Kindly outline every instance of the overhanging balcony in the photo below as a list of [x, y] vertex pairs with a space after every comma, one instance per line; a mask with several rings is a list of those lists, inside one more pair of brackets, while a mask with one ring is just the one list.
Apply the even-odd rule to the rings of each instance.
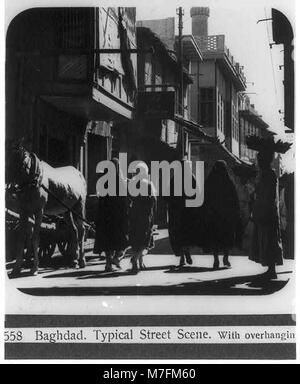
[[198, 37], [194, 37], [203, 55], [204, 60], [214, 59], [218, 60], [221, 66], [226, 73], [230, 75], [236, 86], [238, 91], [244, 91], [246, 88], [246, 78], [243, 72], [243, 68], [239, 63], [235, 61], [229, 50], [225, 44], [225, 35], [211, 35], [213, 36]]
[[262, 129], [266, 129], [270, 127], [269, 126], [262, 118], [257, 112], [254, 108], [250, 107], [251, 108], [239, 110], [239, 116], [252, 123], [256, 126]]
[[[122, 10], [115, 8], [56, 8], [49, 12], [40, 12], [38, 31], [42, 30], [48, 20], [49, 25], [47, 29], [48, 39], [52, 45], [46, 44], [40, 45], [38, 49], [28, 48], [30, 57], [40, 72], [39, 93], [42, 98], [59, 109], [71, 114], [91, 120], [123, 120], [132, 119], [135, 110], [136, 76], [136, 54], [131, 51], [136, 46], [135, 27], [135, 10], [126, 7]], [[102, 31], [102, 25], [107, 25], [106, 29]], [[122, 25], [126, 23], [126, 28]]]

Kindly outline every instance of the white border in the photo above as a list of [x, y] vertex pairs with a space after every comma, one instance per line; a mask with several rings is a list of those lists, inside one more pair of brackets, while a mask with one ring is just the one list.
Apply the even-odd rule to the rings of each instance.
[[[40, 6], [49, 6], [53, 7], [58, 6], [86, 6], [99, 6], [99, 1], [67, 0], [62, 1], [36, 0], [24, 0], [20, 1], [12, 0], [6, 0], [4, 21], [4, 25], [2, 30], [4, 37], [7, 25], [14, 15], [25, 9]], [[140, 0], [139, 2], [127, 1], [121, 0], [123, 1], [104, 1], [100, 4], [104, 6], [110, 5], [123, 6], [137, 6], [141, 7], [149, 2], [146, 0]], [[3, 120], [2, 121], [2, 128], [0, 131], [0, 139], [3, 144], [2, 150], [0, 155], [2, 160], [1, 164], [4, 164], [4, 109], [5, 101], [4, 92], [4, 88], [2, 85], [1, 90], [1, 104]], [[3, 301], [7, 276], [6, 277], [5, 268], [2, 268], [3, 285], [2, 288], [1, 313], [4, 314], [4, 299]], [[1, 39], [1, 51], [3, 54], [1, 62], [1, 70], [3, 84], [4, 84], [4, 72], [5, 40]], [[3, 220], [1, 220], [1, 240], [4, 240], [4, 209], [1, 210], [1, 216], [3, 213]], [[284, 0], [279, 1], [277, 0], [273, 1], [267, 0], [265, 2], [268, 6], [272, 5], [275, 6], [284, 2]], [[299, 220], [297, 198], [296, 199], [296, 227], [298, 230]], [[128, 360], [111, 361], [103, 361], [103, 363], [128, 363]], [[180, 2], [172, 2], [172, 7], [180, 6], [180, 5], [184, 6], [185, 2], [183, 0]], [[299, 86], [296, 80], [296, 102], [298, 106]], [[296, 260], [299, 253], [299, 242], [296, 235]], [[144, 362], [148, 364], [153, 363], [148, 360], [134, 361], [135, 364]], [[1, 188], [0, 194], [3, 203], [4, 201], [4, 188]], [[5, 254], [4, 245], [4, 241], [0, 241], [3, 256]], [[208, 299], [213, 301], [214, 306], [218, 307], [218, 301], [211, 298]], [[298, 3], [296, 1], [296, 16], [298, 17], [299, 7]], [[296, 180], [297, 192], [299, 191], [299, 179], [297, 176]], [[217, 0], [209, 1], [203, 5], [208, 5], [212, 3], [218, 3]], [[299, 63], [298, 49], [296, 49], [296, 63]], [[84, 360], [83, 363], [87, 362], [92, 363], [99, 364], [99, 361], [88, 361]], [[298, 121], [298, 109], [296, 106], [296, 126]], [[4, 181], [3, 168], [1, 170], [1, 181]], [[297, 287], [297, 297], [299, 297], [299, 285], [296, 281]], [[298, 157], [296, 157], [296, 169], [300, 169], [298, 165]], [[227, 313], [231, 314], [235, 312], [232, 307]], [[172, 361], [174, 364], [174, 361], [165, 360], [161, 362], [165, 364]], [[50, 363], [64, 363], [61, 361], [50, 361]], [[297, 127], [296, 130], [296, 144], [298, 147], [297, 131]], [[297, 24], [295, 21], [296, 31], [296, 36], [298, 36]], [[34, 363], [43, 363], [46, 361], [34, 361]], [[1, 359], [3, 359], [3, 350], [1, 350]], [[78, 361], [67, 361], [71, 363], [78, 363]], [[207, 361], [201, 360], [199, 363], [206, 363]], [[297, 264], [297, 277], [299, 272], [298, 269], [298, 261]], [[212, 314], [216, 311], [205, 313], [207, 314]], [[234, 363], [243, 363], [243, 361], [237, 361]], [[253, 313], [258, 314], [257, 308]], [[198, 361], [191, 361], [192, 365]], [[128, 307], [127, 309], [124, 314], [128, 314]], [[3, 335], [2, 333], [0, 342], [2, 342]], [[153, 364], [157, 364], [160, 362], [154, 361]], [[299, 357], [299, 344], [297, 350]], [[175, 361], [176, 363], [181, 364], [182, 362]], [[249, 3], [249, 0], [242, 0], [244, 1]], [[216, 363], [213, 361], [208, 361], [210, 363]], [[115, 314], [113, 311], [108, 314]], [[32, 361], [26, 361], [26, 363], [30, 363]], [[232, 363], [232, 361], [228, 362], [223, 363]], [[196, 1], [194, 5], [198, 5]], [[160, 297], [160, 301], [164, 298]], [[245, 303], [243, 298], [243, 306]], [[298, 313], [299, 307], [298, 305], [297, 312]], [[160, 2], [155, 0], [158, 4]], [[259, 0], [253, 0], [254, 2]], [[224, 301], [224, 298], [220, 299]], [[266, 362], [260, 362], [264, 364]], [[188, 8], [190, 5], [189, 1]]]

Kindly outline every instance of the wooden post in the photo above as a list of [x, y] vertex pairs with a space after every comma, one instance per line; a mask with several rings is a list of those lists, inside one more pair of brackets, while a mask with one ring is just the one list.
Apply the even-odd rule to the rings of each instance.
[[[184, 108], [183, 104], [184, 100], [183, 93], [183, 56], [182, 41], [183, 21], [183, 17], [184, 13], [182, 7], [177, 8], [178, 22], [178, 56], [179, 72], [180, 70], [179, 77], [179, 114], [183, 119], [184, 115]], [[185, 141], [184, 128], [182, 124], [180, 127], [180, 132], [181, 152], [181, 156], [183, 159], [185, 152]]]

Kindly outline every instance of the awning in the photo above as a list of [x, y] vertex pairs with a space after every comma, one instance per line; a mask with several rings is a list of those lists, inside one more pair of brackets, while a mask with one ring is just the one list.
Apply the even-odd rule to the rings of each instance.
[[105, 120], [121, 121], [132, 120], [133, 116], [133, 108], [129, 107], [109, 96], [94, 87], [92, 89], [93, 94], [91, 95], [76, 96], [64, 95], [60, 96], [52, 95], [42, 95], [40, 98], [58, 109], [69, 114], [89, 120], [94, 120], [98, 121]]
[[255, 113], [250, 110], [240, 110], [239, 113], [239, 115], [249, 121], [263, 129], [265, 129], [269, 128], [269, 125], [263, 121], [263, 120], [259, 115]]
[[187, 131], [199, 138], [204, 139], [210, 142], [215, 142], [218, 141], [214, 138], [208, 135], [203, 131], [202, 126], [191, 120], [188, 120], [178, 115], [176, 113], [173, 120], [180, 125], [186, 127]]
[[215, 157], [218, 159], [223, 159], [230, 163], [230, 166], [239, 165], [245, 165], [247, 168], [250, 165], [240, 159], [232, 153], [221, 143], [219, 139], [208, 135], [203, 131], [203, 127], [191, 120], [187, 120], [181, 117], [182, 116], [175, 115], [174, 121], [180, 125], [185, 127], [188, 132], [193, 135], [195, 141], [199, 146], [203, 148], [205, 152], [214, 151]]
[[208, 135], [203, 131], [203, 127], [193, 121], [185, 119], [178, 115], [175, 114], [174, 121], [180, 125], [185, 127], [189, 133], [193, 135], [194, 140], [199, 146], [203, 148], [204, 152], [208, 153], [213, 150], [215, 159], [222, 159], [228, 162], [231, 167], [238, 165], [239, 166], [244, 166], [248, 168], [252, 166], [239, 158], [232, 153], [231, 153], [229, 149], [222, 144], [219, 139]]

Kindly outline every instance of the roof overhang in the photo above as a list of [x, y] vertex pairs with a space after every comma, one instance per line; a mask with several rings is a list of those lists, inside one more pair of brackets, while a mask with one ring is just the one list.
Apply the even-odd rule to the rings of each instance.
[[250, 110], [240, 110], [239, 113], [240, 116], [251, 122], [256, 125], [260, 128], [265, 129], [266, 129], [270, 126], [267, 123], [262, 120], [260, 116]]
[[185, 128], [187, 131], [195, 136], [195, 139], [204, 139], [209, 142], [215, 142], [216, 139], [208, 135], [203, 131], [203, 127], [191, 120], [188, 120], [177, 114], [175, 114], [174, 121]]
[[221, 69], [226, 76], [230, 77], [230, 78], [235, 85], [236, 88], [238, 92], [241, 92], [246, 90], [246, 84], [243, 78], [239, 75], [237, 73], [234, 66], [230, 61], [225, 52], [218, 52], [204, 51], [203, 54], [203, 60], [214, 60], [218, 62]]
[[235, 85], [236, 89], [241, 92], [246, 90], [246, 84], [245, 82], [240, 75], [238, 75], [234, 67], [230, 61], [225, 53], [223, 53], [216, 58], [222, 69], [225, 73], [229, 75]]
[[220, 160], [225, 160], [228, 166], [231, 167], [246, 164], [243, 161], [229, 151], [224, 145], [217, 141], [213, 142], [201, 141], [193, 141], [201, 148], [203, 156], [207, 158], [209, 160], [215, 159]]
[[114, 121], [131, 120], [133, 116], [134, 109], [121, 104], [95, 88], [93, 88], [93, 96], [85, 96], [49, 95], [42, 95], [41, 98], [56, 108], [69, 114], [89, 120], [110, 120]]
[[[203, 61], [203, 56], [199, 46], [198, 45], [193, 35], [184, 35], [182, 37], [183, 55], [190, 61]], [[176, 39], [177, 39], [178, 42], [178, 36]]]

